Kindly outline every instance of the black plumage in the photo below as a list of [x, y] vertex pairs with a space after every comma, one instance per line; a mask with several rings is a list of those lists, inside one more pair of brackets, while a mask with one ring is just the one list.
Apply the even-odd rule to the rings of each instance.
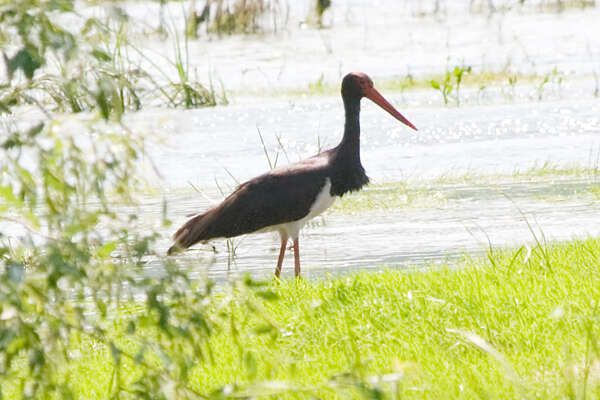
[[[296, 276], [300, 273], [298, 234], [304, 218], [308, 217], [317, 202], [321, 201], [324, 207], [328, 207], [328, 196], [342, 196], [347, 193], [358, 190], [369, 182], [360, 160], [360, 129], [359, 118], [361, 97], [368, 97], [402, 122], [415, 129], [417, 129], [392, 107], [373, 87], [373, 83], [367, 75], [360, 73], [349, 73], [342, 82], [342, 94], [346, 116], [345, 120], [344, 135], [339, 145], [300, 162], [278, 168], [243, 183], [220, 204], [188, 220], [174, 235], [174, 245], [168, 250], [169, 254], [197, 243], [220, 237], [228, 238], [271, 228], [279, 231], [282, 241], [278, 263], [275, 274], [279, 275], [287, 241], [290, 235], [294, 241]], [[326, 185], [329, 185], [329, 193], [321, 193]]]

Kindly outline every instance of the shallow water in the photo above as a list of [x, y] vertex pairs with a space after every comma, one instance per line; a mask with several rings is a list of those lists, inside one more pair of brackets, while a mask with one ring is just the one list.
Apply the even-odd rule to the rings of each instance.
[[[403, 207], [391, 210], [370, 209], [357, 211], [355, 216], [334, 211], [316, 219], [303, 230], [300, 238], [303, 273], [304, 277], [318, 277], [328, 273], [344, 273], [359, 269], [380, 269], [384, 267], [414, 267], [454, 261], [466, 254], [483, 254], [490, 246], [519, 246], [526, 242], [534, 245], [536, 238], [541, 242], [599, 235], [600, 201], [586, 191], [591, 182], [586, 179], [476, 185], [443, 185], [435, 187], [435, 196], [445, 200], [436, 205]], [[215, 240], [209, 245], [205, 245], [184, 254], [179, 259], [195, 263], [198, 276], [207, 275], [217, 280], [244, 272], [250, 272], [259, 277], [272, 275], [278, 252], [279, 240], [275, 233], [247, 235], [235, 240], [236, 258], [230, 263], [225, 240]], [[199, 201], [197, 194], [182, 194], [171, 198], [170, 214], [175, 220], [184, 221], [183, 215], [199, 203], [207, 206], [207, 201]], [[289, 250], [284, 263], [284, 276], [293, 275], [293, 253]], [[149, 206], [148, 213], [158, 212], [160, 205]], [[169, 243], [164, 239], [160, 244], [166, 248]]]
[[[596, 70], [600, 74], [600, 8], [568, 9], [561, 13], [537, 11], [534, 1], [526, 1], [527, 7], [491, 14], [487, 12], [469, 13], [468, 2], [441, 1], [446, 11], [435, 16], [428, 13], [433, 9], [434, 1], [392, 0], [368, 0], [336, 1], [325, 15], [325, 29], [308, 29], [304, 23], [311, 1], [300, 1], [279, 1], [281, 13], [288, 16], [285, 26], [282, 16], [278, 19], [276, 33], [252, 37], [235, 36], [212, 41], [205, 38], [189, 42], [190, 68], [202, 78], [209, 75], [222, 82], [227, 90], [243, 91], [252, 90], [260, 91], [293, 87], [303, 87], [322, 78], [324, 82], [338, 83], [347, 71], [367, 71], [375, 78], [401, 77], [410, 72], [415, 75], [443, 72], [447, 65], [464, 64], [482, 70], [499, 70], [507, 67], [514, 72], [543, 74], [555, 68], [567, 74], [589, 74]], [[164, 56], [174, 54], [173, 45], [147, 35], [158, 27], [158, 3], [132, 3], [125, 7], [138, 23], [132, 24], [131, 31], [139, 33], [141, 44], [167, 74], [171, 70]], [[164, 13], [169, 27], [183, 27], [187, 3], [172, 2]], [[262, 22], [267, 33], [274, 27], [273, 20]]]
[[[367, 174], [377, 181], [396, 180], [408, 177], [431, 177], [453, 172], [506, 173], [548, 161], [559, 166], [577, 164], [594, 167], [600, 146], [600, 100], [590, 99], [481, 106], [467, 106], [459, 108], [435, 107], [409, 108], [401, 111], [420, 129], [415, 133], [406, 128], [367, 100], [363, 100], [363, 111], [361, 115], [361, 155]], [[279, 148], [279, 164], [296, 161], [317, 153], [319, 147], [328, 148], [338, 144], [343, 128], [343, 111], [340, 98], [317, 98], [309, 102], [253, 104], [186, 111], [168, 111], [138, 114], [129, 120], [130, 125], [159, 132], [164, 140], [150, 148], [150, 154], [170, 189], [189, 187], [189, 183], [200, 187], [215, 186], [215, 179], [226, 186], [236, 183], [230, 175], [242, 182], [269, 169], [257, 128], [261, 131], [273, 161]], [[281, 137], [285, 154], [276, 139], [277, 135]], [[397, 96], [388, 95], [392, 102]]]

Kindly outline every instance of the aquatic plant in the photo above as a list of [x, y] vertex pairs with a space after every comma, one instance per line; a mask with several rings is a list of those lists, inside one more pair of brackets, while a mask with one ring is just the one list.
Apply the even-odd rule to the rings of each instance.
[[[554, 11], [561, 12], [566, 9], [575, 8], [581, 8], [596, 7], [596, 0], [544, 0], [546, 1], [537, 2], [535, 5], [538, 10], [543, 11]], [[527, 1], [522, 0], [520, 5], [524, 5]]]
[[263, 0], [237, 0], [231, 5], [221, 0], [216, 0], [212, 2], [215, 6], [214, 18], [209, 25], [209, 30], [218, 33], [242, 33], [255, 32], [258, 28], [257, 20], [267, 9], [267, 3]]
[[315, 10], [317, 15], [319, 19], [319, 23], [323, 22], [322, 21], [322, 17], [325, 11], [331, 7], [331, 0], [315, 0]]
[[326, 11], [331, 7], [331, 0], [311, 0], [311, 6], [308, 14], [305, 19], [305, 23], [319, 28], [323, 28], [323, 16]]
[[213, 106], [217, 104], [216, 96], [211, 80], [209, 89], [196, 82], [191, 81], [189, 74], [190, 70], [189, 61], [189, 48], [188, 37], [184, 36], [184, 54], [181, 47], [179, 37], [175, 28], [174, 31], [175, 61], [172, 63], [177, 71], [179, 82], [171, 82], [172, 97], [170, 97], [171, 101], [171, 105], [175, 106], [182, 105], [186, 108], [194, 108], [203, 105], [209, 105]]
[[454, 98], [458, 107], [460, 104], [460, 88], [464, 75], [471, 72], [471, 67], [462, 65], [463, 66], [456, 66], [452, 69], [446, 71], [443, 80], [438, 80], [432, 79], [430, 82], [431, 87], [439, 91], [443, 98], [444, 104], [448, 104], [450, 98], [453, 91], [455, 92]]
[[512, 74], [507, 77], [508, 83], [511, 89], [511, 98], [513, 99], [515, 98], [516, 90], [516, 86], [518, 79], [518, 75], [516, 74]]
[[206, 2], [201, 12], [197, 11], [197, 0], [191, 0], [189, 8], [186, 18], [185, 35], [187, 38], [196, 39], [198, 38], [198, 29], [201, 24], [207, 21], [210, 13], [210, 3]]
[[485, 11], [490, 15], [499, 12], [506, 12], [518, 8], [521, 10], [531, 10], [541, 12], [546, 12], [550, 11], [561, 12], [567, 9], [578, 8], [596, 7], [596, 0], [537, 0], [533, 1], [527, 0], [510, 1], [478, 0], [470, 0], [469, 5], [469, 11], [472, 13], [481, 13]]
[[261, 30], [260, 20], [268, 14], [272, 15], [273, 21], [273, 30], [277, 31], [277, 18], [280, 8], [279, 0], [235, 0], [231, 1], [215, 0], [206, 0], [203, 6], [198, 9], [196, 0], [193, 0], [190, 4], [189, 10], [186, 19], [186, 36], [193, 38], [198, 38], [198, 30], [202, 24], [205, 26], [207, 32], [220, 35], [224, 34], [245, 33], [254, 33]]
[[536, 85], [536, 90], [537, 98], [540, 102], [542, 100], [545, 90], [547, 84], [552, 83], [555, 85], [558, 96], [560, 96], [561, 87], [564, 80], [564, 74], [554, 67], [552, 71], [541, 77], [539, 81]]
[[477, 4], [477, 0], [470, 0], [469, 3], [469, 12], [474, 13], [480, 13], [484, 11], [485, 10], [487, 10], [488, 14], [492, 14], [496, 12], [497, 8], [494, 4], [493, 0], [479, 0], [479, 4]]
[[325, 78], [323, 73], [321, 73], [318, 79], [314, 82], [308, 84], [308, 88], [310, 92], [318, 92], [316, 93], [324, 92], [326, 88]]

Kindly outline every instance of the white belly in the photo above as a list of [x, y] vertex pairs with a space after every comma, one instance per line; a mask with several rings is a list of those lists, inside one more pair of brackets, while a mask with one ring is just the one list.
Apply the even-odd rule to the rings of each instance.
[[309, 212], [306, 216], [299, 220], [294, 221], [278, 225], [273, 228], [285, 234], [293, 239], [297, 238], [300, 230], [309, 220], [319, 215], [331, 206], [335, 202], [335, 197], [330, 194], [331, 182], [329, 178], [327, 178], [323, 187], [319, 194], [317, 196]]

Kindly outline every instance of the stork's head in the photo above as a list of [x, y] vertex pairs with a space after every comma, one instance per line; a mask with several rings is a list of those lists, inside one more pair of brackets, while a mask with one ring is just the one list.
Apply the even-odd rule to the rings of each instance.
[[418, 129], [393, 107], [374, 87], [372, 79], [364, 73], [360, 72], [351, 72], [343, 78], [341, 92], [343, 98], [359, 98], [366, 97], [378, 105], [389, 113], [398, 120], [416, 131]]

